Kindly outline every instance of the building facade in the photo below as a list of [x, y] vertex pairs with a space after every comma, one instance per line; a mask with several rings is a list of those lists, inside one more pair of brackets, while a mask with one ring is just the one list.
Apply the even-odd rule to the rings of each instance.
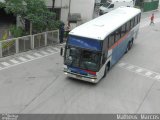
[[158, 9], [159, 5], [159, 0], [136, 0], [136, 6], [138, 6], [145, 12]]
[[[62, 21], [66, 24], [67, 24], [69, 16], [70, 13], [72, 19], [74, 16], [71, 15], [75, 15], [76, 18], [76, 15], [80, 16], [80, 22], [83, 23], [88, 21], [92, 19], [93, 17], [95, 2], [95, 0], [55, 0], [55, 4], [54, 8], [58, 10], [60, 20]], [[45, 0], [46, 4], [49, 7], [47, 8], [52, 8], [52, 0]]]

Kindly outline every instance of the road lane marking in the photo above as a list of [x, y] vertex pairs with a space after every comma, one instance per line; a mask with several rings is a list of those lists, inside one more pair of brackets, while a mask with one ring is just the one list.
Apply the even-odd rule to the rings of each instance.
[[134, 66], [132, 65], [130, 66], [128, 66], [127, 69], [131, 69], [130, 70], [134, 68]]
[[123, 63], [119, 63], [121, 64], [117, 64], [121, 67], [122, 67], [127, 64]]
[[[31, 62], [31, 61], [40, 59], [46, 57], [59, 53], [58, 50], [56, 53], [55, 51], [46, 55], [41, 55], [41, 57], [34, 57], [33, 59], [29, 59], [28, 61], [28, 59], [24, 60], [25, 58], [21, 61], [20, 61], [16, 64], [17, 63], [10, 65], [9, 63], [5, 62], [0, 62], [0, 64], [3, 63], [2, 65], [5, 64], [7, 64], [3, 66], [5, 67], [0, 67], [0, 70], [4, 70], [18, 65], [22, 65], [20, 64]], [[19, 58], [22, 59], [20, 57], [17, 57], [18, 60]], [[33, 52], [33, 54], [31, 56], [35, 54]], [[12, 60], [13, 60], [13, 59], [12, 58]], [[9, 59], [9, 61], [10, 61], [10, 60]]]
[[2, 65], [6, 66], [10, 66], [10, 64], [6, 62], [1, 62]]
[[147, 76], [151, 76], [153, 73], [149, 71], [150, 72], [146, 72], [145, 75]]
[[59, 51], [61, 50], [58, 48], [53, 48], [54, 50]]
[[28, 60], [22, 57], [19, 57], [18, 59], [24, 62]]
[[159, 79], [160, 81], [160, 75], [158, 75], [154, 77], [156, 78], [154, 79]]
[[44, 51], [39, 52], [45, 55], [46, 55], [50, 54]]
[[55, 52], [55, 51], [51, 49], [48, 49], [46, 50], [52, 53]]
[[16, 59], [11, 59], [10, 61], [15, 64], [19, 63], [19, 61], [14, 60]]
[[136, 72], [140, 73], [141, 72], [144, 70], [140, 68], [135, 70], [137, 71]]
[[29, 58], [30, 59], [34, 59], [35, 57], [31, 55], [26, 55], [25, 57]]
[[44, 55], [42, 55], [38, 53], [36, 53], [32, 54], [38, 57], [42, 57]]
[[145, 68], [144, 68], [134, 65], [127, 63], [122, 62], [118, 64], [118, 67], [122, 68], [129, 71], [133, 72], [142, 76], [144, 76], [155, 80], [160, 81], [160, 73], [155, 72], [147, 69]]

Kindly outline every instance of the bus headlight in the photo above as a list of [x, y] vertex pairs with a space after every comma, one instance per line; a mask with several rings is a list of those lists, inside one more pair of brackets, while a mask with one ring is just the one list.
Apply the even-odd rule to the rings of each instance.
[[94, 80], [96, 79], [91, 79], [92, 82], [96, 81]]
[[67, 68], [64, 68], [64, 72], [71, 72], [71, 70]]
[[66, 75], [69, 73], [65, 72], [63, 73]]

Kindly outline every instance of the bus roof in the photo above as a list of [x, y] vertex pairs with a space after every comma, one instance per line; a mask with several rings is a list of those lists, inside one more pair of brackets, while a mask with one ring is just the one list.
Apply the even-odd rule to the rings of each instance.
[[69, 34], [70, 35], [79, 36], [89, 38], [100, 40], [101, 40], [105, 39], [107, 35], [108, 35], [118, 28], [126, 22], [136, 15], [141, 12], [140, 9], [129, 7], [120, 7], [108, 13], [94, 19], [79, 26], [73, 29]]

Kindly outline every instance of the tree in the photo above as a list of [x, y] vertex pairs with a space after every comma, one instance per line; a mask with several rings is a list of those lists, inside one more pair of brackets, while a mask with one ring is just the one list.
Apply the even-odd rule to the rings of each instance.
[[34, 32], [40, 32], [44, 31], [48, 29], [55, 29], [56, 26], [57, 28], [57, 21], [55, 21], [55, 13], [49, 11], [46, 6], [44, 0], [5, 0], [5, 9], [7, 13], [12, 13], [17, 16], [22, 16], [20, 17], [24, 20], [29, 20], [30, 22], [30, 34], [32, 34], [32, 30]]
[[5, 7], [5, 3], [1, 2], [0, 3], [0, 8], [4, 8]]

